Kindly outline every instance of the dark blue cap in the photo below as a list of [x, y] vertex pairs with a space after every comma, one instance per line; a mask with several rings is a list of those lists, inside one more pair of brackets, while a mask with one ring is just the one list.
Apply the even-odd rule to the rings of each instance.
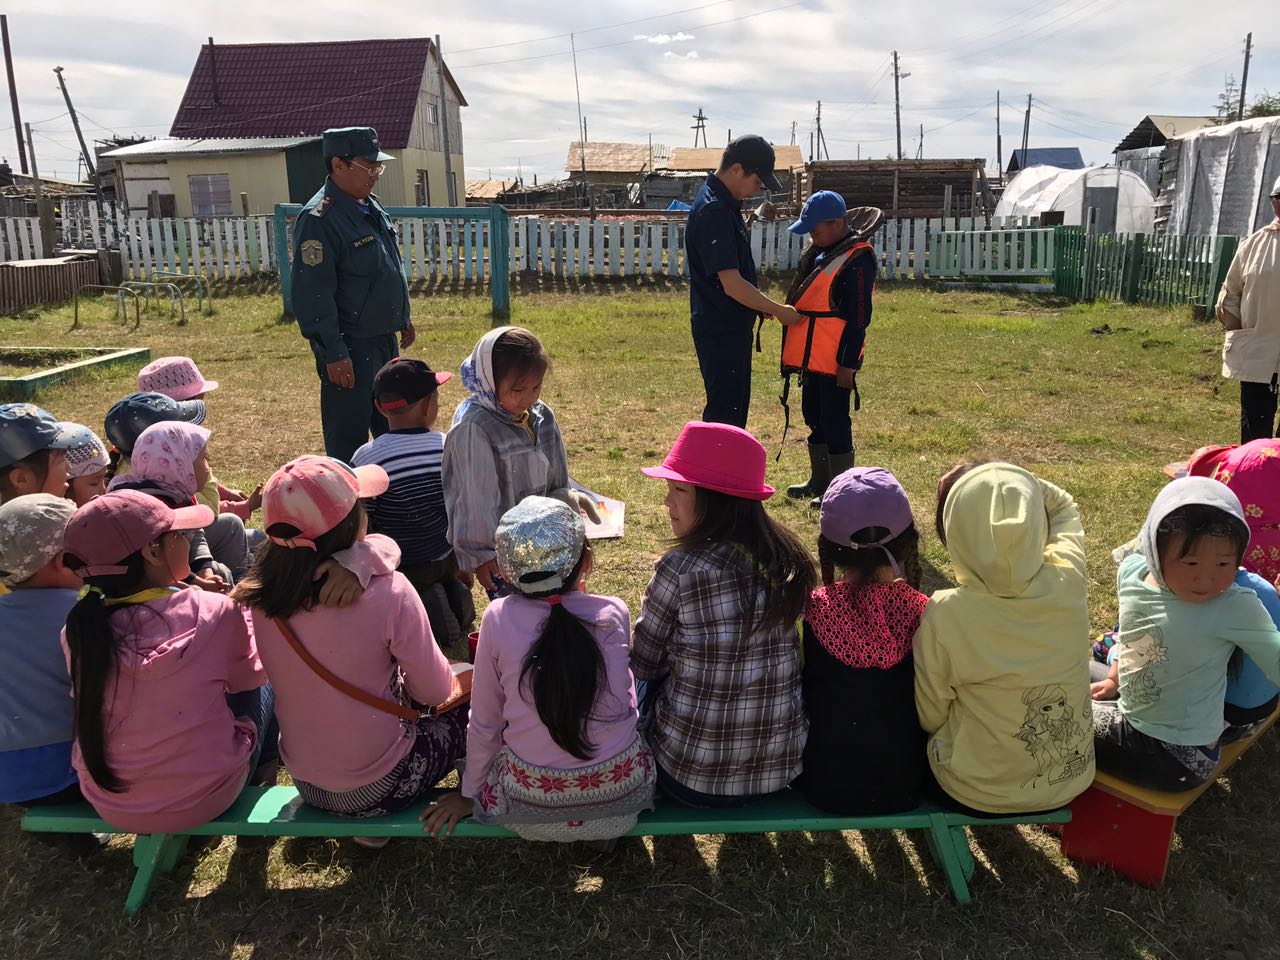
[[810, 233], [817, 224], [831, 220], [844, 219], [847, 214], [847, 206], [842, 196], [835, 191], [824, 190], [813, 193], [804, 204], [800, 217], [788, 228], [791, 233], [804, 234]]
[[124, 454], [130, 455], [139, 436], [145, 429], [159, 422], [179, 421], [200, 424], [205, 420], [206, 408], [203, 400], [178, 401], [159, 393], [134, 393], [125, 397], [112, 406], [105, 417], [104, 426], [107, 439]]
[[75, 441], [74, 431], [66, 428], [44, 409], [29, 403], [10, 403], [0, 405], [0, 468], [5, 468], [41, 450], [50, 449], [66, 450]]
[[357, 157], [371, 161], [380, 161], [395, 160], [393, 156], [382, 152], [376, 130], [370, 127], [327, 128], [323, 133], [323, 156], [327, 159], [333, 157]]

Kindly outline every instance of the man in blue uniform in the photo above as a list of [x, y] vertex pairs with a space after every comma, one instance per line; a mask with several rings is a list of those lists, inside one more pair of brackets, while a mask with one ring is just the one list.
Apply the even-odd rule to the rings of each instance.
[[686, 254], [689, 271], [692, 334], [707, 397], [702, 420], [727, 423], [745, 428], [751, 392], [752, 331], [758, 314], [772, 315], [785, 324], [799, 323], [800, 317], [793, 307], [773, 301], [756, 288], [757, 276], [748, 233], [741, 214], [742, 202], [767, 187], [773, 192], [782, 189], [774, 173], [775, 153], [772, 146], [760, 136], [748, 135], [733, 140], [724, 151], [719, 168], [709, 176], [693, 202], [686, 231]]
[[373, 128], [356, 127], [325, 130], [322, 151], [329, 173], [323, 186], [300, 211], [294, 226], [291, 305], [302, 334], [310, 341], [321, 383], [321, 416], [326, 454], [346, 462], [369, 437], [387, 432], [387, 421], [374, 407], [372, 387], [375, 375], [382, 366], [412, 344], [416, 333], [409, 316], [409, 296], [399, 246], [391, 219], [372, 192], [390, 156], [382, 152]]

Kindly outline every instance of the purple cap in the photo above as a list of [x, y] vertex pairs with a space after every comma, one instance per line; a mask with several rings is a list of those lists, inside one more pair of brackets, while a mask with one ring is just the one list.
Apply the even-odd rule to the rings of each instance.
[[[840, 474], [832, 480], [821, 501], [820, 528], [823, 537], [839, 545], [881, 546], [897, 537], [913, 524], [911, 508], [905, 492], [895, 477], [887, 470], [877, 467], [855, 467]], [[888, 528], [888, 534], [876, 542], [852, 544], [853, 534], [870, 527]]]

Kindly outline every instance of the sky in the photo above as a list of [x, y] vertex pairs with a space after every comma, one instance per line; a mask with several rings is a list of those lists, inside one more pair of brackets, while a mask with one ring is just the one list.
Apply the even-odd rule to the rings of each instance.
[[[562, 178], [568, 143], [579, 135], [571, 43], [576, 46], [581, 105], [590, 139], [693, 146], [693, 115], [704, 111], [709, 146], [751, 131], [783, 145], [795, 139], [807, 157], [820, 99], [823, 131], [831, 159], [892, 156], [895, 148], [891, 51], [900, 53], [903, 152], [915, 158], [924, 126], [924, 157], [982, 157], [995, 166], [997, 92], [1001, 96], [1004, 160], [1020, 144], [1028, 94], [1032, 96], [1029, 146], [1079, 146], [1087, 161], [1106, 162], [1118, 141], [1147, 114], [1211, 114], [1228, 75], [1241, 76], [1245, 34], [1255, 32], [1247, 91], [1280, 93], [1280, 28], [1267, 23], [1276, 0], [1230, 0], [1208, 5], [1190, 0], [1077, 0], [862, 2], [855, 0], [564, 0], [556, 4], [492, 0], [475, 4], [388, 0], [280, 0], [276, 2], [139, 0], [110, 5], [82, 0], [24, 0], [7, 9], [22, 119], [32, 124], [41, 174], [74, 179], [79, 149], [52, 67], [62, 65], [87, 141], [112, 135], [166, 136], [201, 46], [211, 34], [218, 43], [310, 41], [441, 35], [444, 56], [470, 105], [462, 113], [467, 178]], [[18, 167], [11, 113], [0, 110], [0, 153]]]

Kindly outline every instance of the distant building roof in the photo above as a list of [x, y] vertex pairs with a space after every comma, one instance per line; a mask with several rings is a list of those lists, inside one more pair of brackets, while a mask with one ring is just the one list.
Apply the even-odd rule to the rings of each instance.
[[1179, 138], [1204, 127], [1216, 124], [1216, 118], [1199, 116], [1147, 115], [1138, 124], [1117, 146], [1115, 150], [1126, 150], [1154, 146], [1163, 146], [1168, 140]]
[[465, 195], [468, 200], [496, 200], [500, 195], [517, 186], [517, 180], [513, 178], [512, 180], [495, 180], [491, 179], [469, 180], [465, 182]]
[[[320, 134], [329, 127], [374, 126], [384, 148], [406, 148], [425, 69], [433, 65], [429, 38], [304, 43], [203, 44], [170, 131], [171, 137], [277, 137]], [[461, 105], [467, 104], [446, 66], [445, 75]]]
[[319, 141], [319, 136], [298, 136], [294, 137], [221, 138], [160, 138], [107, 151], [101, 155], [106, 158], [139, 160], [144, 158], [161, 159], [171, 156], [206, 156], [230, 153], [265, 153], [276, 152], [307, 143]]
[[[673, 148], [664, 169], [674, 171], [705, 171], [717, 169], [724, 151], [723, 147], [715, 148]], [[800, 146], [785, 145], [781, 146], [775, 145], [775, 169], [784, 171], [804, 163], [803, 155]]]
[[1022, 149], [1014, 149], [1005, 173], [1012, 173], [1030, 166], [1042, 165], [1064, 169], [1083, 169], [1085, 164], [1079, 148], [1071, 147], [1052, 147], [1048, 148], [1030, 148], [1024, 152]]
[[580, 174], [583, 165], [582, 158], [585, 151], [586, 168], [589, 173], [633, 173], [642, 175], [664, 166], [669, 153], [668, 146], [660, 144], [655, 145], [612, 142], [585, 142], [573, 141], [569, 145], [565, 168], [571, 175]]

